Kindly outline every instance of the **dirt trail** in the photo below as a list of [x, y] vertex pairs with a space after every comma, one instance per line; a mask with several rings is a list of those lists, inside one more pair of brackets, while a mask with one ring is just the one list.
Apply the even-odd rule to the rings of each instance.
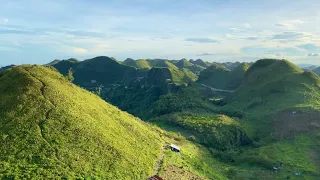
[[157, 161], [153, 171], [153, 175], [158, 175], [160, 172], [161, 167], [162, 167], [164, 156], [164, 151], [166, 146], [165, 145], [164, 143], [163, 146], [161, 150], [160, 157], [159, 155], [158, 161]]

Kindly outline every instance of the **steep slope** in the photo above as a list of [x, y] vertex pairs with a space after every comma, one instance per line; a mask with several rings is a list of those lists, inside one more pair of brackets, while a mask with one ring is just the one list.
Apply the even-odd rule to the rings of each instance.
[[210, 86], [214, 88], [222, 89], [226, 88], [228, 81], [228, 75], [230, 71], [230, 70], [222, 66], [216, 65], [218, 64], [214, 64], [212, 65], [203, 71], [201, 73], [197, 82], [197, 83], [204, 84], [208, 86]]
[[182, 59], [175, 63], [175, 64], [178, 68], [183, 69], [183, 68], [188, 69], [194, 73], [198, 75], [201, 74], [199, 73], [205, 69], [206, 68], [196, 64], [194, 64], [185, 59]]
[[230, 70], [233, 70], [241, 64], [240, 62], [226, 62], [222, 63], [217, 63], [220, 65], [225, 67]]
[[240, 64], [235, 68], [231, 71], [223, 66], [222, 66], [215, 63], [209, 67], [205, 70], [201, 72], [200, 77], [199, 75], [198, 83], [203, 84], [206, 86], [211, 86], [209, 87], [225, 90], [233, 90], [237, 89], [240, 85], [243, 79], [246, 72], [249, 68], [249, 64], [245, 63]]
[[198, 60], [190, 60], [189, 62], [193, 63], [193, 64], [201, 66], [206, 68], [210, 66], [210, 63], [206, 62], [205, 61], [201, 59], [196, 59]]
[[186, 59], [182, 59], [178, 61], [175, 65], [179, 68], [185, 68], [195, 65], [193, 64], [187, 60]]
[[103, 56], [99, 56], [101, 57], [97, 57], [83, 61], [62, 61], [53, 65], [58, 71], [65, 75], [67, 74], [70, 68], [72, 69], [74, 78], [74, 83], [80, 86], [88, 89], [98, 87], [96, 86], [102, 85], [108, 87], [114, 84], [125, 84], [130, 82], [136, 78], [142, 76], [146, 74], [146, 70], [138, 70], [132, 67], [121, 64], [115, 60], [111, 58]]
[[163, 59], [149, 59], [147, 60], [152, 67], [159, 68], [167, 68], [178, 69], [178, 67], [171, 62], [167, 60]]
[[178, 85], [183, 84], [187, 84], [196, 80], [197, 80], [197, 76], [189, 70], [187, 69], [183, 69], [181, 70], [173, 68], [152, 68], [148, 73], [147, 75], [148, 83], [154, 85], [159, 85], [163, 84], [167, 82], [171, 82], [176, 84]]
[[196, 80], [197, 76], [187, 69], [182, 70], [169, 68], [152, 68], [147, 74], [146, 76], [131, 83], [131, 84], [124, 86], [120, 86], [112, 88], [103, 95], [104, 99], [106, 99], [113, 104], [117, 106], [121, 109], [129, 112], [137, 116], [142, 117], [147, 113], [147, 109], [155, 102], [159, 99], [160, 96], [165, 94], [177, 92], [190, 83], [194, 82]]
[[228, 82], [226, 89], [235, 89], [239, 87], [243, 79], [245, 74], [248, 70], [250, 66], [249, 65], [248, 63], [241, 63], [229, 73]]
[[320, 67], [316, 68], [311, 71], [315, 73], [319, 76], [320, 76]]
[[59, 72], [65, 75], [67, 74], [70, 68], [75, 68], [75, 66], [81, 61], [74, 59], [70, 59], [66, 60], [55, 60], [45, 65], [48, 66], [54, 66], [57, 70], [58, 68]]
[[0, 105], [0, 178], [9, 179], [30, 179], [36, 177], [40, 179], [54, 179], [58, 177], [64, 179], [145, 179], [152, 174], [154, 165], [159, 155], [162, 144], [160, 137], [149, 127], [140, 120], [106, 103], [98, 97], [68, 82], [62, 75], [51, 69], [39, 66], [18, 66], [0, 73], [0, 94], [1, 98]]
[[151, 69], [151, 66], [148, 61], [147, 61], [143, 59], [134, 60], [130, 58], [128, 58], [122, 63], [125, 65], [137, 68], [138, 69]]
[[[260, 147], [256, 149], [252, 149], [243, 154], [242, 157], [248, 157], [252, 156], [259, 157], [260, 160], [265, 159], [265, 163], [266, 167], [272, 167], [272, 164], [280, 163], [285, 165], [280, 171], [278, 179], [290, 178], [295, 178], [293, 174], [288, 172], [303, 172], [303, 179], [317, 179], [320, 175], [319, 155], [320, 151], [319, 145], [320, 119], [320, 79], [313, 72], [305, 72], [290, 62], [285, 60], [264, 59], [258, 61], [249, 68], [241, 85], [237, 92], [226, 101], [225, 110], [231, 110], [240, 112], [243, 116], [242, 123], [246, 130], [253, 139], [258, 142]], [[248, 159], [242, 162], [247, 165]], [[252, 163], [255, 165], [257, 161]]]
[[[310, 108], [309, 110], [303, 110], [309, 112], [316, 111], [319, 109], [320, 91], [320, 79], [313, 73], [309, 72], [305, 72], [290, 62], [282, 60], [265, 59], [257, 61], [247, 72], [238, 91], [228, 100], [229, 108], [233, 107], [234, 108], [240, 109], [247, 114], [248, 118], [252, 120], [256, 118], [261, 120], [256, 122], [258, 131], [262, 130], [266, 133], [274, 130], [272, 126], [272, 120], [270, 124], [270, 119], [277, 119], [271, 116], [277, 116], [281, 114], [286, 110], [291, 111], [297, 111], [293, 109]], [[288, 119], [293, 118], [288, 116]]]

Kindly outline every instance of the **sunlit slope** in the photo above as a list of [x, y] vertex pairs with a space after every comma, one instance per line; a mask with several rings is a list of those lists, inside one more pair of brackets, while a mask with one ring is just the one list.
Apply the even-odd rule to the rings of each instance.
[[274, 109], [278, 110], [300, 106], [311, 106], [317, 107], [319, 95], [320, 85], [320, 79], [313, 73], [309, 72], [305, 72], [290, 62], [283, 60], [259, 60], [249, 69], [245, 75], [242, 85], [234, 96], [230, 100], [234, 105], [241, 106], [242, 109], [248, 109], [252, 110], [255, 108], [264, 108], [269, 111]]
[[138, 69], [151, 69], [151, 67], [149, 63], [149, 62], [144, 59], [134, 60], [129, 58], [127, 59], [122, 63], [125, 65], [137, 68]]
[[[308, 113], [316, 113], [320, 108], [320, 80], [318, 76], [310, 72], [305, 72], [290, 62], [283, 60], [272, 60], [266, 59], [257, 61], [247, 72], [241, 86], [237, 92], [231, 97], [227, 101], [226, 109], [235, 109], [242, 112], [250, 121], [257, 125], [253, 126], [260, 131], [271, 133], [277, 129], [279, 121], [285, 119], [288, 121], [282, 123], [286, 124], [294, 123], [296, 113], [304, 113], [308, 117]], [[304, 118], [303, 122], [307, 125], [312, 118]], [[297, 132], [297, 129], [288, 125], [293, 132]]]
[[60, 177], [73, 179], [78, 178], [119, 179], [144, 179], [152, 174], [154, 165], [157, 160], [162, 144], [159, 136], [149, 127], [140, 120], [128, 114], [105, 102], [98, 97], [68, 82], [63, 76], [51, 69], [39, 66], [19, 66], [0, 73], [0, 145], [0, 178], [14, 178], [27, 179], [34, 177], [45, 179]]

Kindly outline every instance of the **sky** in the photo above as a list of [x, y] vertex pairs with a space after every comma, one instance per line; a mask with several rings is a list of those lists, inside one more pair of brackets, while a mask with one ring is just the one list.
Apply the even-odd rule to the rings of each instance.
[[243, 61], [253, 61], [263, 58], [270, 58], [287, 59], [295, 63], [312, 64], [320, 65], [320, 30], [319, 26], [320, 18], [320, 0], [314, 0], [209, 0], [126, 0], [22, 0], [0, 0], [0, 66], [11, 64], [45, 64], [55, 59], [62, 59], [75, 58], [82, 60], [99, 56], [110, 56], [122, 61], [128, 58], [138, 59], [142, 58], [191, 59], [203, 59], [210, 62]]

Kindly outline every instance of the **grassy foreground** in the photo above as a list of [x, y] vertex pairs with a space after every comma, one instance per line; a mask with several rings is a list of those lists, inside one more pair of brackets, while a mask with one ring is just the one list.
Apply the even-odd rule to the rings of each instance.
[[162, 144], [160, 136], [142, 121], [126, 113], [111, 105], [106, 103], [97, 96], [86, 91], [72, 84], [56, 71], [40, 66], [19, 66], [0, 73], [0, 145], [0, 179], [28, 179], [32, 178], [47, 179], [55, 178], [72, 179], [144, 179], [152, 174], [153, 167], [158, 158]]

